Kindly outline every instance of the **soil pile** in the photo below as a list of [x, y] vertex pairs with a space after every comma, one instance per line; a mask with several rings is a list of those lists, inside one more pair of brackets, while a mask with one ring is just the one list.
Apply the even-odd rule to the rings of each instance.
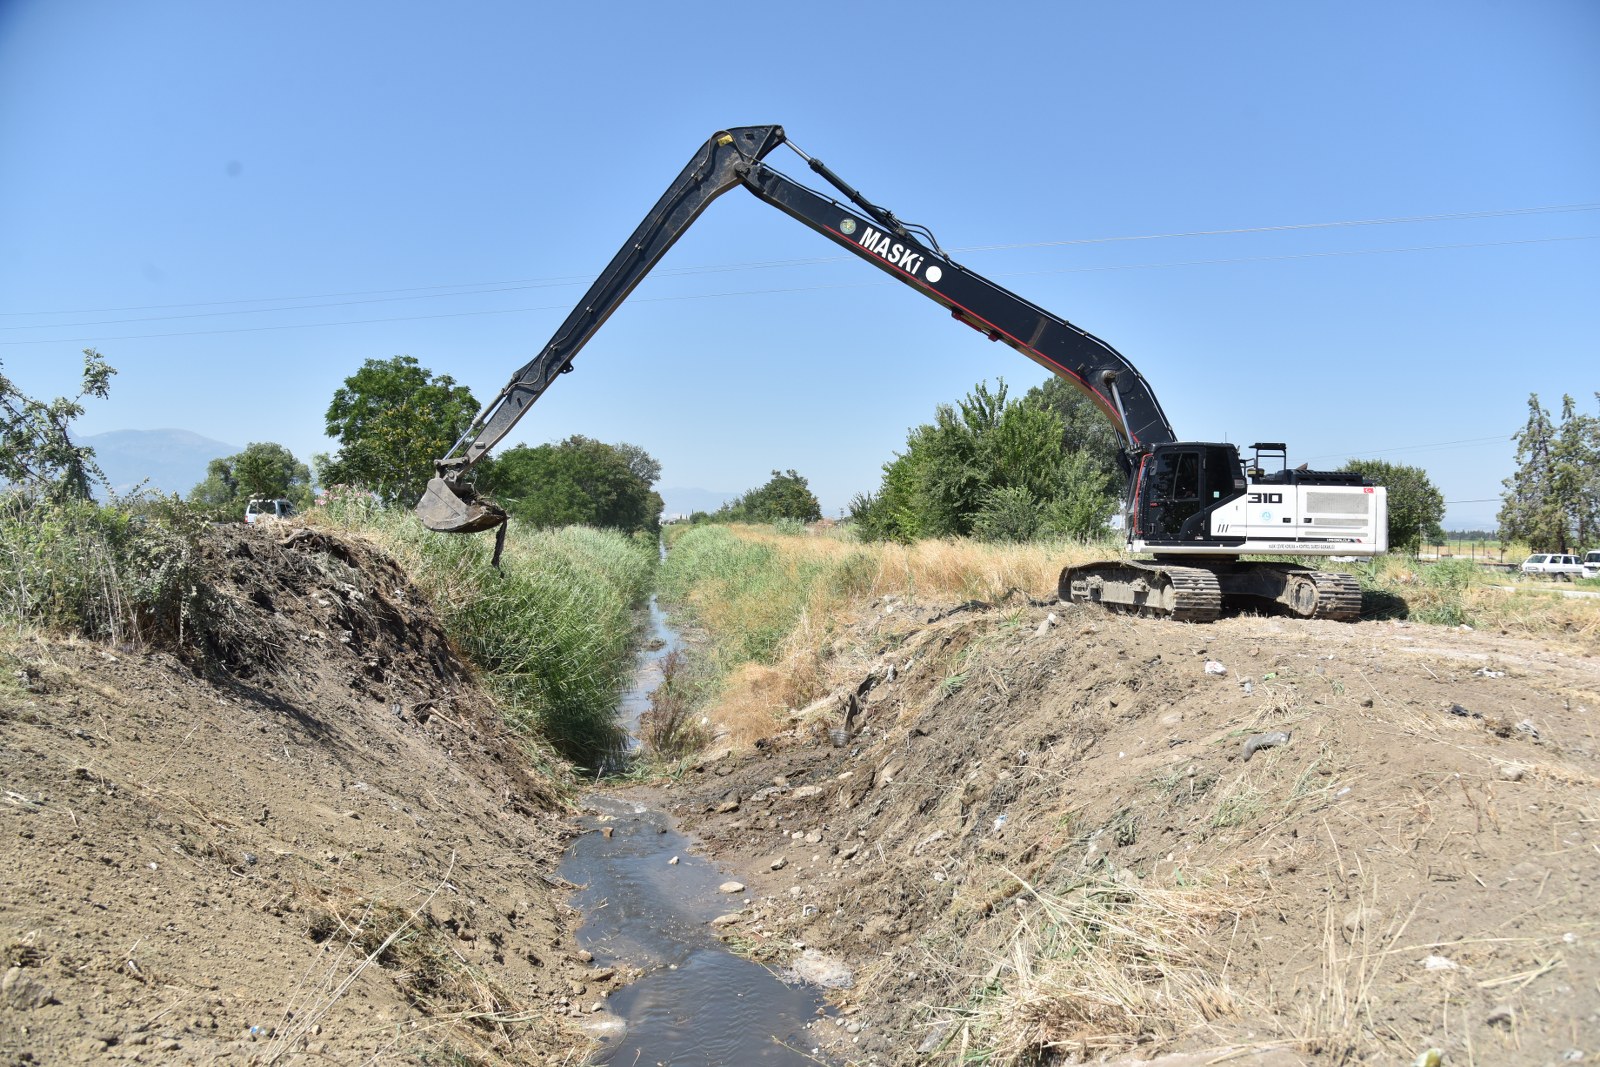
[[510, 735], [395, 562], [369, 546], [300, 527], [215, 528], [205, 546], [214, 583], [203, 639], [171, 652], [142, 652], [37, 638], [10, 645], [0, 690], [0, 778], [5, 892], [0, 900], [0, 1062], [59, 1063], [123, 1059], [158, 1062], [574, 1061], [585, 1040], [552, 1019], [586, 969], [570, 952], [570, 925], [553, 872], [564, 831], [554, 780], [528, 770], [548, 758]]
[[707, 762], [658, 796], [715, 855], [747, 878], [752, 903], [721, 927], [729, 941], [778, 967], [842, 962], [849, 970], [835, 1048], [878, 1063], [953, 1062], [987, 1048], [999, 1062], [1062, 1063], [1208, 1049], [1234, 1063], [1409, 1063], [1432, 1046], [1451, 1064], [1551, 1064], [1600, 1055], [1600, 936], [1595, 901], [1600, 885], [1600, 662], [1502, 635], [1390, 622], [1343, 624], [1239, 616], [1201, 627], [1134, 619], [1068, 606], [969, 607], [941, 613], [889, 601], [836, 644], [866, 651], [838, 674], [841, 687], [755, 751]]

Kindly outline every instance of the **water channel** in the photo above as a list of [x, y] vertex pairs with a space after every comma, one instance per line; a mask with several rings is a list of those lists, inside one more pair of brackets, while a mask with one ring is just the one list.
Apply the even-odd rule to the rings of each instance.
[[[606, 1026], [595, 1028], [605, 1044], [591, 1063], [630, 1067], [636, 1064], [684, 1067], [736, 1067], [743, 1064], [813, 1067], [820, 1062], [808, 1033], [826, 1003], [813, 988], [783, 982], [762, 966], [733, 954], [713, 935], [710, 920], [744, 905], [744, 898], [719, 892], [719, 885], [735, 877], [692, 853], [693, 841], [675, 830], [668, 816], [619, 797], [597, 794], [587, 798], [586, 813], [579, 821], [589, 832], [576, 839], [560, 865], [560, 876], [581, 887], [571, 902], [585, 917], [577, 936], [598, 967], [626, 966], [642, 969], [644, 976], [613, 993], [606, 1003]], [[661, 675], [661, 661], [678, 646], [678, 638], [652, 597], [650, 608], [650, 645], [640, 654], [633, 687], [620, 704], [619, 717], [632, 735]]]

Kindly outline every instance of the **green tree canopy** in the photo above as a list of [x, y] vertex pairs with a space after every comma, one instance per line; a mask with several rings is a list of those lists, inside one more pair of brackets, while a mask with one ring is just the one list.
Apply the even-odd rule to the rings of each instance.
[[105, 477], [94, 460], [93, 448], [72, 443], [69, 431], [71, 422], [84, 411], [81, 401], [88, 397], [105, 398], [109, 392], [109, 378], [116, 373], [95, 349], [85, 349], [81, 392], [74, 398], [59, 397], [47, 403], [26, 396], [0, 372], [0, 483], [20, 487], [52, 502], [90, 498], [94, 484], [105, 484]]
[[[1045, 535], [1086, 539], [1100, 534], [1114, 505], [1115, 440], [1094, 430], [1072, 393], [1039, 387], [1021, 401], [1009, 400], [1003, 379], [994, 392], [983, 382], [955, 405], [939, 405], [933, 422], [911, 429], [905, 450], [884, 466], [884, 477], [877, 494], [857, 496], [850, 511], [863, 537], [910, 542], [919, 538], [972, 535], [991, 540], [1022, 541]], [[1062, 409], [1075, 421], [1071, 431], [1063, 420]]]
[[310, 472], [306, 464], [299, 462], [287, 448], [274, 442], [250, 443], [242, 452], [229, 457], [214, 459], [208, 464], [206, 479], [191, 490], [189, 500], [210, 509], [221, 518], [241, 519], [250, 499], [288, 499], [301, 511], [311, 503]]
[[478, 486], [498, 498], [518, 520], [542, 527], [577, 525], [616, 529], [626, 532], [657, 530], [663, 501], [651, 486], [660, 473], [660, 464], [639, 447], [627, 444], [611, 445], [576, 434], [556, 445], [513, 447], [479, 469]]
[[1039, 385], [1029, 390], [1024, 399], [1055, 413], [1061, 420], [1063, 429], [1062, 440], [1063, 451], [1067, 453], [1081, 453], [1114, 484], [1121, 480], [1118, 456], [1124, 447], [1111, 420], [1083, 390], [1057, 375], [1052, 375]]
[[773, 469], [771, 478], [762, 486], [751, 490], [720, 508], [712, 517], [716, 521], [764, 523], [787, 519], [813, 523], [822, 517], [819, 502], [809, 489], [808, 480], [792, 469], [783, 472]]
[[1415, 553], [1425, 538], [1431, 541], [1442, 539], [1443, 532], [1439, 525], [1444, 513], [1444, 496], [1432, 483], [1422, 468], [1370, 459], [1353, 459], [1344, 464], [1343, 470], [1354, 472], [1387, 489], [1389, 548]]
[[1503, 540], [1523, 540], [1539, 551], [1569, 552], [1589, 548], [1600, 533], [1600, 419], [1578, 411], [1572, 396], [1564, 396], [1560, 426], [1555, 425], [1535, 394], [1530, 396], [1528, 422], [1516, 435], [1516, 471], [1504, 483], [1503, 502], [1498, 517]]
[[471, 426], [479, 408], [468, 387], [456, 385], [450, 375], [435, 376], [409, 355], [382, 360], [370, 359], [336, 391], [325, 416], [327, 435], [341, 441], [336, 454], [314, 456], [321, 485], [348, 484], [372, 490], [387, 502], [417, 500], [434, 472], [434, 465]]

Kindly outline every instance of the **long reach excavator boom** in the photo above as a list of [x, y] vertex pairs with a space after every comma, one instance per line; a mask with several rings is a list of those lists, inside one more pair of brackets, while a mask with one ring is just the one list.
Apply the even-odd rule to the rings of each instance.
[[[463, 533], [491, 529], [505, 522], [505, 512], [476, 493], [464, 476], [500, 442], [677, 240], [715, 198], [739, 185], [950, 311], [954, 318], [1019, 352], [1081, 389], [1114, 424], [1123, 445], [1118, 457], [1126, 479], [1125, 525], [1132, 551], [1154, 553], [1155, 561], [1121, 560], [1067, 569], [1061, 577], [1061, 596], [1133, 611], [1201, 621], [1216, 617], [1224, 598], [1277, 606], [1298, 615], [1349, 618], [1359, 613], [1359, 592], [1351, 579], [1290, 564], [1241, 564], [1239, 555], [1371, 555], [1386, 549], [1385, 492], [1347, 473], [1281, 469], [1269, 476], [1259, 465], [1263, 457], [1283, 459], [1283, 445], [1261, 444], [1248, 468], [1233, 445], [1179, 443], [1151, 389], [1136, 368], [1106, 342], [952, 261], [926, 228], [901, 222], [791, 143], [780, 126], [748, 126], [719, 131], [700, 148], [534, 359], [520, 368], [443, 459], [416, 509], [426, 526], [440, 532]], [[767, 163], [767, 156], [785, 144], [845, 200], [803, 186]]]

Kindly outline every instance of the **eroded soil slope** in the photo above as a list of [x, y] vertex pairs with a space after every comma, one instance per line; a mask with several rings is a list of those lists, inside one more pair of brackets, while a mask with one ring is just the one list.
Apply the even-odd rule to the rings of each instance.
[[159, 1063], [572, 1062], [584, 1039], [556, 1029], [548, 1009], [582, 974], [551, 877], [564, 823], [549, 780], [529, 773], [529, 756], [505, 730], [404, 575], [381, 552], [314, 531], [217, 529], [208, 549], [216, 576], [215, 628], [205, 655], [138, 652], [45, 639], [11, 645], [0, 695], [0, 881], [0, 1063], [78, 1063], [122, 1059]]
[[1445, 1064], [1548, 1064], [1600, 1057], [1600, 736], [1600, 664], [1582, 647], [1559, 652], [1507, 636], [1393, 623], [1340, 624], [1240, 617], [1201, 627], [1139, 620], [1057, 605], [940, 612], [887, 602], [838, 645], [865, 650], [839, 668], [840, 689], [754, 753], [711, 760], [659, 795], [720, 860], [750, 875], [750, 902], [724, 929], [731, 942], [780, 966], [806, 949], [843, 959], [855, 976], [839, 1000], [857, 1028], [835, 1027], [841, 1050], [885, 1063], [952, 1062], [986, 1048], [1007, 1062], [1050, 1063], [1212, 1048], [1237, 1063], [1408, 1063], [1429, 1046], [1445, 1050]]

